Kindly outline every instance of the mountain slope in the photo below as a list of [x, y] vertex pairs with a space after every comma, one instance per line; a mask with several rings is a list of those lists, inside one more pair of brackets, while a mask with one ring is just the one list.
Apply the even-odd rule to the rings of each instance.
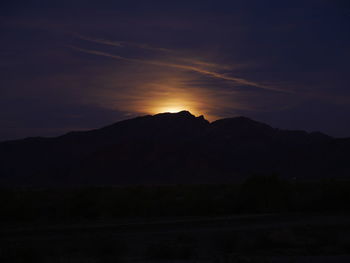
[[286, 177], [295, 177], [308, 179], [324, 177], [347, 177], [350, 171], [350, 139], [336, 139], [320, 133], [309, 133], [301, 131], [286, 131], [273, 128], [265, 124], [242, 117], [223, 119], [210, 123], [202, 117], [196, 117], [186, 111], [177, 113], [165, 113], [122, 121], [106, 127], [90, 131], [74, 132], [55, 138], [34, 138], [0, 143], [0, 184], [5, 185], [75, 185], [136, 184], [229, 182], [241, 179], [253, 173], [264, 173], [277, 172]]

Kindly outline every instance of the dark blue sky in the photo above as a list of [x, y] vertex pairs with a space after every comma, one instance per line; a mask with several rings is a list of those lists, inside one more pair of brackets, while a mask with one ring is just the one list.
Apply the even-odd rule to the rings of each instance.
[[0, 140], [19, 138], [29, 136], [51, 136], [74, 130], [97, 128], [130, 117], [163, 111], [187, 109], [198, 115], [202, 114], [211, 120], [242, 115], [282, 128], [324, 132], [334, 136], [350, 136], [350, 4], [346, 1], [328, 0], [276, 1], [88, 1], [18, 1], [11, 1], [0, 6], [0, 29], [1, 33], [0, 52]]

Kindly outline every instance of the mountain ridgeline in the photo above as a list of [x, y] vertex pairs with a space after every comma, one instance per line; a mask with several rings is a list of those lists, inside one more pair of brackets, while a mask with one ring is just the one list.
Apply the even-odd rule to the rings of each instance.
[[324, 178], [347, 178], [350, 174], [350, 139], [338, 139], [319, 133], [309, 133], [302, 131], [292, 131], [276, 129], [262, 123], [243, 117], [222, 119], [209, 123], [203, 116], [197, 117], [186, 111], [176, 113], [163, 113], [151, 116], [145, 116], [118, 122], [103, 128], [89, 131], [73, 132], [54, 138], [30, 138], [0, 143], [0, 185], [5, 186], [67, 186], [90, 185], [163, 184], [210, 183], [222, 183], [240, 181], [253, 174], [266, 174], [276, 173], [285, 178], [297, 178], [303, 180], [310, 180]]

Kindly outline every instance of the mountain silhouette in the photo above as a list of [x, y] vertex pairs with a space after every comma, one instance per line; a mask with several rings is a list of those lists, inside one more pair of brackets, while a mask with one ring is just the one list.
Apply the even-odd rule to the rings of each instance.
[[186, 110], [178, 113], [164, 113], [144, 116], [118, 122], [112, 125], [89, 131], [72, 132], [55, 138], [30, 138], [0, 143], [0, 185], [5, 186], [51, 186], [101, 185], [150, 184], [213, 183], [223, 183], [241, 180], [252, 174], [267, 173], [277, 173], [286, 178], [297, 178], [307, 180], [323, 178], [346, 177], [350, 174], [350, 139], [333, 138], [321, 133], [309, 133], [302, 131], [292, 131], [273, 128], [268, 125], [243, 117], [221, 119], [210, 123], [202, 116], [196, 117]]

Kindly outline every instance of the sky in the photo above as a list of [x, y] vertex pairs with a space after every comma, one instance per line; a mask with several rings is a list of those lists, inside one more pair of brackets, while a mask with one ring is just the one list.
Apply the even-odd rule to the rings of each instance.
[[31, 136], [55, 136], [74, 130], [85, 130], [97, 128], [140, 115], [187, 110], [196, 115], [204, 115], [210, 122], [220, 118], [244, 116], [284, 129], [319, 131], [338, 137], [350, 137], [350, 2], [346, 0], [263, 1], [259, 0], [223, 1], [102, 1], [77, 0], [73, 1], [14, 1], [0, 3], [0, 141]]

